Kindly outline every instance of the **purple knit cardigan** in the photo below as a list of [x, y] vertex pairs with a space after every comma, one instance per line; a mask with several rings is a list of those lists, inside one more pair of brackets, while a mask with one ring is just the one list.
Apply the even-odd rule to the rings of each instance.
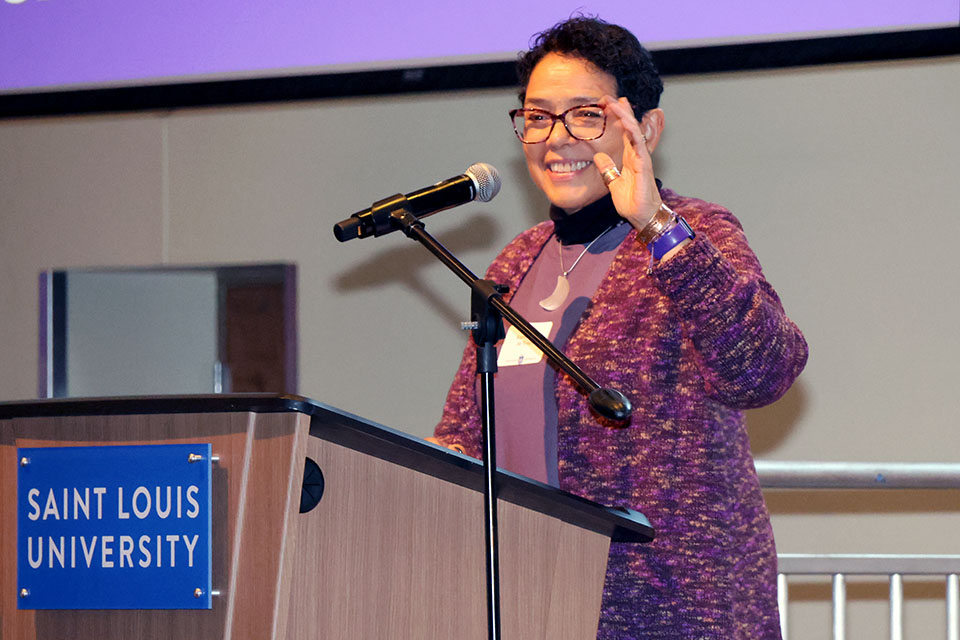
[[[559, 479], [562, 489], [606, 505], [632, 507], [647, 515], [658, 534], [649, 545], [613, 544], [610, 552], [598, 637], [604, 640], [706, 638], [756, 640], [780, 637], [776, 597], [776, 557], [771, 527], [754, 468], [741, 410], [771, 404], [789, 388], [806, 363], [807, 347], [800, 330], [786, 317], [777, 295], [765, 279], [736, 219], [722, 207], [662, 190], [663, 200], [691, 224], [698, 236], [669, 261], [656, 265], [648, 274], [649, 252], [637, 242], [635, 229], [628, 234], [595, 295], [563, 350], [601, 385], [622, 390], [633, 402], [633, 415], [626, 428], [608, 423], [591, 411], [587, 399], [564, 374], [557, 374]], [[468, 344], [435, 433], [443, 444], [460, 443], [471, 455], [480, 456], [480, 427], [476, 393], [474, 348]], [[553, 222], [544, 222], [514, 238], [490, 267], [486, 276], [515, 290], [552, 234]]]

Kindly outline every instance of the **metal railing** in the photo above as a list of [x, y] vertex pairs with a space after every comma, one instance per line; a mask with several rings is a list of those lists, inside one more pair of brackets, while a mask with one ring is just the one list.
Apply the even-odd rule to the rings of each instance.
[[763, 489], [960, 489], [960, 463], [901, 463], [897, 462], [875, 463], [853, 462], [798, 462], [756, 460], [755, 464]]
[[[948, 640], [960, 640], [960, 555], [819, 554], [779, 554], [778, 559], [778, 600], [783, 640], [788, 640], [789, 588], [787, 575], [824, 575], [832, 577], [833, 640], [846, 640], [846, 576], [851, 575], [886, 575], [889, 581], [889, 623], [891, 640], [903, 640], [903, 576], [942, 576], [946, 581], [946, 616]], [[944, 463], [782, 462], [757, 460], [756, 467], [763, 489], [960, 489], [960, 464]]]

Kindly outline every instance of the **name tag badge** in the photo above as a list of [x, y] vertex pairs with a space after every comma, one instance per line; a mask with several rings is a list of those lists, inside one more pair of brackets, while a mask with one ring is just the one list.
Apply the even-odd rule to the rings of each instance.
[[[514, 326], [510, 326], [501, 346], [497, 363], [499, 367], [533, 364], [539, 363], [543, 358], [543, 353], [531, 342], [518, 331]], [[531, 322], [532, 326], [545, 337], [549, 338], [553, 324], [552, 320], [544, 322]]]

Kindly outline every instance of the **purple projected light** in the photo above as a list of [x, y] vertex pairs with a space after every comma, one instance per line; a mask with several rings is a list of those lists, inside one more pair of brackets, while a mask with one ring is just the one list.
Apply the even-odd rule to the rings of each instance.
[[[470, 11], [459, 4], [441, 5], [415, 0], [404, 3], [289, 0], [277, 4], [219, 0], [189, 3], [179, 0], [134, 3], [122, 0], [0, 0], [0, 92], [276, 75], [283, 73], [308, 73], [513, 59], [518, 50], [526, 48], [531, 35], [570, 15], [571, 8], [558, 9], [553, 2], [491, 0]], [[679, 0], [654, 7], [623, 3], [584, 2], [571, 5], [627, 27], [652, 48], [718, 42], [756, 41], [784, 35], [826, 35], [958, 25], [960, 0], [922, 0], [899, 2], [806, 0], [786, 5], [762, 0], [727, 1]]]

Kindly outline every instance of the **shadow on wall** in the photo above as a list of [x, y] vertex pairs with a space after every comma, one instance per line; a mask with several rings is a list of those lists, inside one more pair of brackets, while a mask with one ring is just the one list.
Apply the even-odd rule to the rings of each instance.
[[519, 192], [523, 208], [523, 212], [514, 212], [510, 215], [523, 215], [525, 222], [523, 227], [528, 228], [548, 219], [549, 215], [549, 203], [544, 195], [535, 185], [530, 177], [524, 157], [521, 152], [509, 165], [510, 171], [507, 175], [516, 177], [517, 183], [511, 186]]
[[[435, 235], [436, 239], [467, 265], [478, 276], [483, 276], [488, 264], [469, 264], [462, 256], [468, 252], [484, 251], [492, 256], [498, 253], [511, 240], [514, 233], [504, 231], [505, 226], [513, 227], [512, 223], [517, 216], [522, 216], [522, 225], [518, 232], [548, 219], [548, 202], [527, 176], [526, 164], [522, 156], [511, 162], [510, 171], [505, 174], [513, 183], [508, 186], [519, 193], [522, 211], [512, 211], [496, 207], [496, 201], [485, 205], [485, 210], [474, 213], [469, 211], [462, 219], [464, 221], [453, 229]], [[426, 285], [419, 275], [422, 268], [436, 264], [437, 260], [426, 249], [413, 241], [402, 242], [377, 252], [374, 257], [339, 274], [334, 281], [335, 292], [342, 294], [377, 288], [390, 284], [401, 284], [425, 300], [448, 323], [458, 324], [463, 319], [464, 309], [453, 308]], [[509, 218], [510, 226], [503, 223]], [[427, 230], [432, 233], [428, 221]]]
[[[937, 513], [955, 514], [957, 510], [957, 498], [960, 492], [955, 490], [920, 489], [888, 491], [872, 490], [812, 489], [808, 490], [765, 490], [765, 498], [770, 514], [888, 514], [897, 515]], [[808, 395], [803, 381], [799, 380], [780, 400], [767, 407], [747, 411], [747, 425], [754, 457], [760, 458], [775, 451], [795, 429], [802, 419], [808, 404]], [[821, 459], [833, 459], [826, 448]], [[791, 588], [791, 601], [795, 597]]]
[[801, 378], [776, 402], [763, 408], [746, 411], [746, 423], [754, 458], [760, 458], [775, 451], [793, 431], [804, 415], [808, 402], [806, 387]]
[[[447, 323], [457, 324], [462, 320], [463, 309], [453, 308], [442, 298], [434, 294], [432, 290], [420, 277], [420, 271], [425, 267], [437, 264], [438, 260], [417, 242], [408, 239], [405, 243], [386, 248], [378, 252], [370, 259], [338, 275], [334, 281], [335, 291], [340, 294], [378, 288], [391, 284], [401, 284], [425, 300], [428, 306], [434, 309]], [[454, 229], [435, 236], [438, 241], [456, 255], [480, 249], [491, 249], [500, 227], [495, 217], [488, 214], [480, 213], [472, 216]], [[482, 276], [486, 265], [479, 267], [468, 265], [478, 276]], [[403, 232], [395, 232], [402, 238]]]

